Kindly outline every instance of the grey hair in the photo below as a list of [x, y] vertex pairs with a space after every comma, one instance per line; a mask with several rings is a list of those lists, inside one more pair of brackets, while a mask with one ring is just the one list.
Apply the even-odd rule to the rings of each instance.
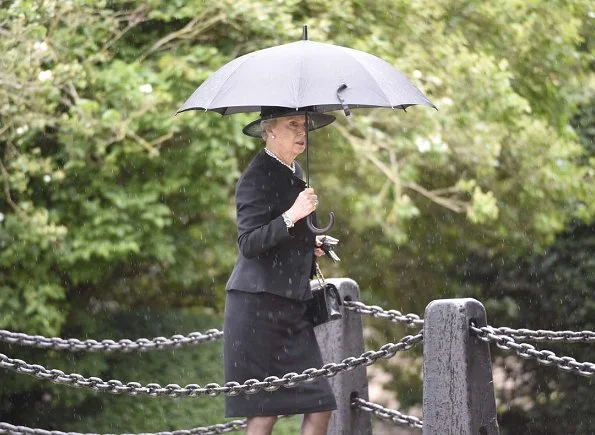
[[263, 120], [260, 122], [261, 131], [261, 135], [262, 139], [266, 142], [268, 138], [268, 135], [267, 128], [273, 127], [276, 123], [278, 119], [274, 118], [273, 119], [269, 119]]

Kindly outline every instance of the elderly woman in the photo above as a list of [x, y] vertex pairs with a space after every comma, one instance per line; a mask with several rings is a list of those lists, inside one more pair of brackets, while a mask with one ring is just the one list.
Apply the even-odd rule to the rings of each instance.
[[[336, 118], [330, 115], [313, 112], [308, 107], [301, 110], [277, 107], [262, 107], [261, 118], [248, 124], [242, 131], [249, 136], [262, 137], [267, 145], [252, 160], [239, 179], [236, 189], [237, 222], [239, 253], [237, 261], [227, 284], [224, 327], [224, 362], [226, 382], [235, 381], [242, 383], [249, 379], [263, 380], [269, 376], [282, 376], [287, 373], [322, 367], [321, 353], [307, 311], [307, 300], [312, 298], [309, 282], [313, 275], [315, 258], [324, 254], [315, 238], [306, 225], [305, 218], [314, 211], [318, 202], [315, 192], [302, 179], [302, 171], [295, 159], [306, 147], [305, 114], [308, 110], [309, 129], [313, 130], [329, 124]], [[290, 389], [283, 387], [274, 392], [261, 391], [252, 395], [243, 394], [225, 398], [226, 417], [248, 417], [247, 435], [271, 434], [278, 415], [304, 414], [301, 434], [314, 435], [326, 434], [331, 411], [337, 407], [328, 379], [320, 379], [311, 383], [304, 383]]]

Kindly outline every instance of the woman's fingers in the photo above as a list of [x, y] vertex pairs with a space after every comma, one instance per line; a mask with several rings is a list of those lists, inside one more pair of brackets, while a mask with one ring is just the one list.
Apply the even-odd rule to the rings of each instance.
[[292, 207], [292, 215], [297, 218], [296, 220], [300, 219], [307, 216], [317, 209], [318, 199], [316, 194], [313, 188], [307, 188], [300, 192], [297, 199]]
[[306, 202], [305, 206], [307, 207], [308, 214], [315, 210], [318, 203], [317, 195], [316, 194], [313, 188], [307, 188], [299, 194], [303, 197]]
[[318, 201], [316, 193], [315, 193], [313, 188], [308, 188], [307, 196], [311, 210], [312, 211], [317, 207]]

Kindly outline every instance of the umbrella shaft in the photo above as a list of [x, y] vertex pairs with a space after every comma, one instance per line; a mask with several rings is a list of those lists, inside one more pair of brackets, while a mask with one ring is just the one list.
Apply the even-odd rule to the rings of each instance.
[[310, 146], [309, 139], [309, 116], [307, 112], [305, 114], [305, 124], [306, 146], [306, 183], [308, 187], [310, 187], [309, 166], [309, 150]]

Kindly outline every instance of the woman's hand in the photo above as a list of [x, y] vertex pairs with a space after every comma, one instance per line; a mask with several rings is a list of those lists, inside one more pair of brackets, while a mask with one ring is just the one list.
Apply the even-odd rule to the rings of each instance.
[[287, 214], [294, 224], [301, 219], [311, 214], [316, 208], [318, 200], [313, 188], [306, 188], [299, 194], [296, 200], [289, 210], [286, 212]]
[[316, 246], [314, 249], [314, 254], [317, 258], [318, 257], [325, 255], [325, 252], [319, 247], [322, 246], [322, 242], [318, 240], [319, 236], [317, 236], [315, 242]]

